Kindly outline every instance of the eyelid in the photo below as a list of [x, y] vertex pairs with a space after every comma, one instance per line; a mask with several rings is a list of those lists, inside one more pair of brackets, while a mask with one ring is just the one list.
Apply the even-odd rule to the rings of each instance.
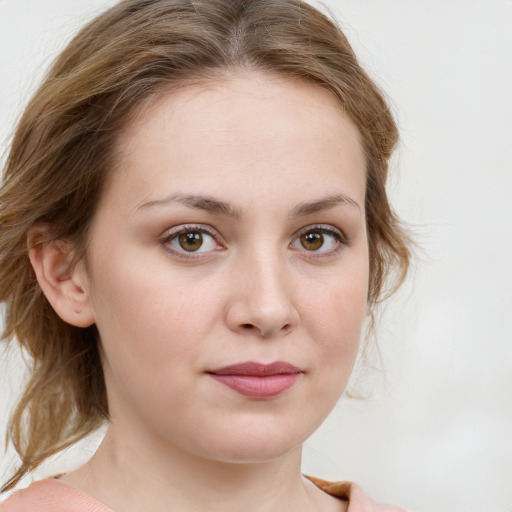
[[336, 237], [340, 240], [340, 242], [348, 244], [349, 242], [348, 238], [341, 229], [329, 224], [314, 224], [303, 227], [293, 236], [298, 237], [302, 235], [311, 231], [319, 231], [324, 233], [331, 234]]
[[218, 232], [218, 231], [209, 225], [205, 224], [181, 224], [165, 230], [162, 238], [166, 238], [173, 237], [181, 233], [191, 231], [202, 231], [207, 233], [213, 237], [218, 238], [222, 238]]
[[216, 249], [212, 251], [196, 252], [189, 252], [176, 250], [175, 248], [171, 247], [169, 242], [178, 236], [183, 233], [192, 232], [196, 231], [205, 233], [212, 237], [218, 246], [221, 246], [224, 250], [225, 242], [219, 232], [209, 225], [203, 224], [181, 224], [166, 230], [160, 239], [160, 243], [164, 246], [165, 250], [173, 255], [183, 259], [191, 259], [204, 257], [220, 249]]
[[320, 257], [332, 255], [344, 246], [349, 248], [350, 244], [350, 240], [341, 229], [329, 224], [313, 224], [304, 227], [297, 231], [293, 238], [291, 244], [301, 236], [310, 232], [314, 231], [329, 235], [335, 238], [339, 245], [335, 249], [328, 251], [309, 251], [305, 248], [302, 250], [311, 257]]

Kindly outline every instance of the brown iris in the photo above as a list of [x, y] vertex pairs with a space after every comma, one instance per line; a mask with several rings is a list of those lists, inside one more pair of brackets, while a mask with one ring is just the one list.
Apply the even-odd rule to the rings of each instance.
[[300, 241], [302, 246], [307, 250], [312, 251], [316, 251], [320, 249], [324, 243], [324, 237], [322, 233], [318, 232], [310, 232], [300, 236]]
[[201, 233], [196, 231], [197, 232], [189, 232], [183, 233], [178, 236], [178, 240], [180, 247], [184, 250], [188, 252], [193, 252], [198, 250], [203, 244], [203, 237]]

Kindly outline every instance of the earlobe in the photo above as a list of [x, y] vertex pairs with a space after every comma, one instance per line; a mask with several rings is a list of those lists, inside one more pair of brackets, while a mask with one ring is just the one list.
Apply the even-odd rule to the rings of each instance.
[[86, 275], [83, 263], [79, 261], [76, 265], [72, 264], [73, 255], [71, 243], [63, 240], [53, 240], [45, 241], [47, 230], [35, 228], [28, 233], [27, 239], [29, 258], [36, 275], [39, 284], [46, 297], [56, 312], [65, 322], [78, 327], [88, 327], [94, 323], [94, 316], [87, 287]]

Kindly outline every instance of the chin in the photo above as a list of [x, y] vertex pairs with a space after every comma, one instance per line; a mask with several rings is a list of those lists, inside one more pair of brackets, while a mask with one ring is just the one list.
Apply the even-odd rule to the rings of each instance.
[[302, 444], [295, 445], [271, 443], [267, 442], [262, 444], [255, 443], [250, 446], [236, 447], [230, 447], [230, 449], [214, 454], [214, 460], [224, 463], [233, 464], [263, 464], [278, 460], [292, 452], [301, 448]]
[[229, 463], [256, 464], [265, 463], [277, 460], [293, 451], [301, 448], [302, 444], [309, 435], [305, 433], [293, 432], [288, 429], [283, 428], [277, 431], [261, 425], [256, 425], [251, 428], [239, 429], [236, 433], [231, 432], [203, 444], [203, 456], [221, 462]]

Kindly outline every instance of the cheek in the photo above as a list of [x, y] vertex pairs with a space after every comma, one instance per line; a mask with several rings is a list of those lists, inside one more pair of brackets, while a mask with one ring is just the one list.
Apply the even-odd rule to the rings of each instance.
[[141, 247], [132, 247], [125, 243], [121, 249], [108, 245], [108, 255], [97, 250], [97, 262], [95, 266], [93, 293], [93, 304], [98, 320], [107, 329], [114, 327], [123, 331], [127, 329], [145, 332], [161, 330], [163, 335], [170, 330], [176, 334], [183, 328], [188, 330], [196, 328], [198, 324], [192, 319], [206, 309], [203, 305], [209, 302], [209, 289], [202, 279], [185, 278], [186, 273], [182, 269], [173, 267], [163, 254], [153, 248]]
[[200, 294], [190, 293], [177, 286], [171, 288], [160, 275], [144, 271], [143, 275], [127, 275], [125, 279], [114, 279], [112, 274], [102, 282], [98, 289], [96, 306], [98, 311], [97, 324], [103, 347], [106, 379], [112, 411], [127, 406], [119, 405], [128, 402], [131, 408], [139, 409], [147, 416], [159, 411], [154, 421], [158, 423], [171, 420], [161, 413], [163, 404], [169, 408], [178, 409], [184, 406], [181, 399], [183, 389], [193, 389], [194, 364], [199, 360], [201, 352], [201, 341], [205, 327], [205, 306], [200, 307]]
[[97, 314], [97, 324], [104, 343], [115, 345], [121, 344], [132, 351], [136, 360], [142, 353], [145, 359], [154, 359], [169, 353], [181, 352], [184, 356], [193, 354], [194, 346], [189, 340], [199, 338], [209, 325], [209, 320], [213, 315], [213, 306], [206, 294], [184, 289], [174, 283], [172, 287], [167, 285], [167, 280], [146, 274], [142, 279], [133, 276], [118, 282], [105, 281], [101, 288], [96, 305]]
[[363, 323], [367, 312], [367, 278], [368, 274], [364, 265], [359, 268], [353, 268], [352, 272], [332, 278], [321, 286], [321, 292], [311, 296], [305, 309], [307, 317], [304, 322], [309, 331], [309, 337], [315, 341], [317, 358], [316, 365], [320, 387], [329, 391], [325, 396], [329, 408], [335, 403], [345, 387], [350, 376], [359, 347]]
[[368, 285], [367, 272], [355, 270], [349, 274], [333, 277], [320, 285], [317, 292], [313, 293], [304, 291], [302, 295], [307, 298], [303, 306], [304, 313], [309, 319], [308, 324], [317, 331], [318, 336], [311, 336], [315, 339], [324, 339], [346, 343], [358, 342], [361, 329], [367, 310], [367, 289]]
[[[141, 403], [148, 399], [143, 396], [160, 396], [163, 390], [175, 390], [180, 386], [193, 386], [192, 375], [203, 359], [205, 343], [221, 315], [218, 288], [211, 278], [186, 278], [184, 271], [170, 272], [167, 262], [147, 267], [139, 259], [135, 262], [128, 258], [117, 261], [129, 261], [124, 267], [107, 265], [95, 277], [96, 288], [94, 307], [97, 312], [97, 325], [101, 336], [106, 365], [113, 379], [131, 395], [138, 396]], [[189, 369], [189, 374], [184, 372], [185, 367]]]

